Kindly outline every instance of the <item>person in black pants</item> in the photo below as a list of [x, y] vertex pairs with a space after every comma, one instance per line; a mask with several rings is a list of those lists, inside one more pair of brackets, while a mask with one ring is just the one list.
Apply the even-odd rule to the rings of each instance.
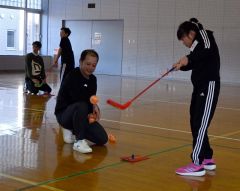
[[174, 63], [175, 70], [180, 70], [185, 71], [192, 70], [191, 79], [193, 86], [193, 90], [190, 109], [190, 122], [193, 140], [193, 150], [191, 154], [192, 163], [176, 170], [176, 173], [180, 175], [199, 176], [204, 176], [207, 170], [214, 170], [216, 166], [213, 156], [213, 151], [209, 143], [208, 132], [208, 128], [213, 117], [216, 107], [220, 90], [220, 76], [219, 72], [220, 68], [220, 59], [218, 47], [215, 41], [212, 31], [205, 30], [202, 25], [196, 18], [193, 18], [188, 21], [183, 22], [179, 27], [177, 33], [178, 38], [186, 47], [190, 48], [190, 54], [183, 56], [175, 65]]
[[[101, 124], [98, 122], [100, 117], [100, 112], [99, 108], [96, 103], [93, 105], [90, 101], [90, 96], [96, 95], [97, 89], [97, 79], [93, 72], [95, 71], [98, 61], [99, 57], [96, 51], [90, 49], [86, 49], [81, 53], [80, 62], [80, 67], [77, 67], [69, 73], [63, 82], [60, 88], [57, 98], [57, 102], [55, 108], [55, 113], [58, 123], [62, 126], [64, 142], [69, 143], [73, 143], [73, 149], [82, 153], [88, 153], [92, 152], [92, 148], [88, 144], [87, 140], [92, 142], [98, 145], [104, 145], [108, 140], [108, 136]], [[95, 113], [96, 117], [96, 121], [90, 124], [88, 117], [90, 113]]]
[[41, 42], [37, 41], [36, 41], [32, 43], [32, 47], [33, 51], [32, 53], [28, 53], [25, 58], [25, 83], [27, 92], [34, 94], [38, 94], [39, 90], [44, 91], [44, 93], [48, 95], [50, 94], [52, 90], [48, 84], [46, 82], [46, 77], [44, 65], [44, 62], [42, 58], [39, 54], [39, 52], [42, 46]]
[[68, 37], [70, 36], [71, 32], [70, 28], [62, 27], [60, 31], [60, 35], [61, 39], [59, 46], [58, 52], [54, 60], [54, 65], [56, 65], [57, 67], [59, 57], [61, 57], [61, 61], [60, 78], [61, 82], [63, 81], [69, 72], [75, 68], [74, 54], [72, 48], [71, 43]]

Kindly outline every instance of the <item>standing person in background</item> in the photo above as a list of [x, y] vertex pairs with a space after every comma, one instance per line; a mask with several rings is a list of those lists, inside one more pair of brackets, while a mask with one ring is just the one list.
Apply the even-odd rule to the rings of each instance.
[[[103, 145], [108, 142], [108, 137], [106, 132], [103, 127], [98, 121], [100, 117], [100, 110], [96, 103], [93, 105], [90, 101], [90, 96], [96, 95], [97, 89], [97, 79], [93, 72], [95, 71], [99, 58], [99, 57], [96, 51], [90, 49], [86, 49], [81, 54], [80, 61], [80, 67], [77, 67], [70, 72], [62, 83], [57, 98], [55, 109], [55, 114], [58, 122], [62, 127], [63, 134], [63, 138], [66, 143], [73, 143], [73, 149], [79, 152], [84, 153], [88, 153], [92, 152], [92, 148], [88, 144], [86, 140], [88, 140], [98, 145]], [[90, 114], [96, 114], [96, 121], [90, 123], [88, 118]]]
[[183, 22], [179, 27], [177, 33], [178, 38], [186, 47], [190, 48], [190, 54], [183, 56], [175, 65], [174, 63], [175, 70], [180, 70], [185, 71], [192, 70], [191, 79], [193, 85], [193, 89], [190, 110], [190, 123], [193, 140], [191, 157], [192, 163], [176, 170], [177, 174], [185, 176], [204, 176], [207, 170], [214, 170], [216, 166], [213, 156], [213, 151], [209, 143], [208, 132], [208, 128], [213, 117], [218, 100], [220, 89], [220, 76], [219, 72], [220, 68], [220, 59], [218, 47], [215, 41], [212, 31], [204, 30], [202, 24], [195, 18], [193, 18], [188, 21]]
[[61, 82], [63, 81], [68, 73], [75, 68], [75, 64], [73, 51], [72, 48], [71, 43], [68, 37], [70, 36], [71, 32], [70, 28], [62, 27], [60, 31], [60, 35], [61, 39], [59, 47], [58, 52], [54, 60], [54, 65], [57, 65], [59, 57], [61, 56], [61, 61], [60, 78]]
[[31, 93], [34, 94], [36, 94], [40, 91], [38, 90], [44, 91], [45, 94], [50, 94], [52, 90], [48, 84], [46, 82], [46, 77], [44, 65], [44, 62], [42, 58], [39, 54], [39, 52], [42, 46], [41, 42], [37, 41], [36, 41], [32, 43], [32, 53], [28, 53], [25, 58], [25, 78], [26, 90]]

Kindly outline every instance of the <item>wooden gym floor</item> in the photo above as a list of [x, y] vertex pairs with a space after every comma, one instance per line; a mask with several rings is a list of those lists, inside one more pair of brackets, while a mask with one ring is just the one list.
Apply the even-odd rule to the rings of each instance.
[[[0, 80], [0, 191], [22, 190], [31, 191], [77, 191], [81, 190], [90, 191], [173, 191], [186, 191], [195, 190], [208, 191], [240, 190], [240, 167], [239, 163], [240, 159], [240, 103], [239, 99], [240, 91], [240, 86], [222, 85], [218, 106], [209, 130], [210, 139], [217, 164], [217, 171], [209, 171], [204, 177], [182, 177], [175, 174], [175, 169], [190, 162], [191, 144], [192, 139], [189, 124], [189, 106], [192, 87], [189, 81], [185, 82], [172, 81], [163, 79], [135, 102], [127, 110], [121, 111], [106, 104], [106, 99], [111, 98], [123, 104], [138, 93], [150, 83], [153, 79], [140, 79], [111, 76], [98, 76], [98, 95], [100, 99], [100, 104], [102, 117], [101, 121], [107, 132], [115, 135], [117, 142], [113, 144], [108, 143], [103, 147], [93, 146], [93, 153], [85, 155], [72, 150], [72, 145], [63, 143], [62, 134], [54, 115], [56, 97], [47, 98], [23, 94], [24, 73], [0, 73]], [[58, 72], [48, 73], [48, 81], [53, 90], [53, 94], [57, 94], [59, 87]], [[119, 160], [121, 156], [129, 156], [133, 154], [145, 156], [150, 158], [133, 164]]]

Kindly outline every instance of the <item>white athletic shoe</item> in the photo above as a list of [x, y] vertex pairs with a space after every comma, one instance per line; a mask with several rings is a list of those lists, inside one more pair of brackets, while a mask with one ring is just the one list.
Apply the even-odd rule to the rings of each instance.
[[77, 162], [84, 163], [88, 160], [92, 159], [92, 154], [85, 154], [75, 151], [74, 150], [73, 155], [74, 158]]
[[92, 152], [92, 148], [90, 148], [86, 141], [83, 139], [84, 140], [79, 140], [73, 144], [73, 149], [76, 151], [83, 153], [90, 153]]
[[97, 144], [87, 139], [85, 139], [85, 140], [90, 147], [95, 145]]
[[70, 143], [68, 144], [74, 143], [76, 139], [75, 140], [75, 135], [72, 134], [72, 131], [69, 130], [62, 127], [63, 137], [63, 139], [65, 143]]

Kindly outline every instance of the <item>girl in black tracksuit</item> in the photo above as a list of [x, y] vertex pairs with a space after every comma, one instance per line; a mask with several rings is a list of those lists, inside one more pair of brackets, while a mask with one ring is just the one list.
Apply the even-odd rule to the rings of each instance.
[[[183, 169], [175, 171], [177, 174], [184, 175], [205, 175], [204, 169], [209, 170], [207, 165], [212, 166], [210, 170], [217, 168], [212, 158], [213, 156], [213, 151], [210, 146], [207, 131], [214, 114], [218, 99], [220, 88], [220, 76], [219, 72], [220, 68], [220, 58], [217, 44], [216, 43], [212, 31], [204, 30], [202, 25], [194, 18], [191, 19], [181, 24], [178, 29], [177, 34], [178, 39], [182, 41], [184, 45], [190, 48], [190, 54], [181, 58], [174, 66], [175, 68], [184, 71], [192, 70], [191, 79], [193, 86], [193, 90], [190, 109], [190, 121], [193, 140], [193, 150], [191, 156], [193, 165], [201, 166], [197, 171], [201, 171], [201, 173], [189, 173], [188, 170], [184, 171]], [[206, 165], [205, 161], [209, 162]]]

